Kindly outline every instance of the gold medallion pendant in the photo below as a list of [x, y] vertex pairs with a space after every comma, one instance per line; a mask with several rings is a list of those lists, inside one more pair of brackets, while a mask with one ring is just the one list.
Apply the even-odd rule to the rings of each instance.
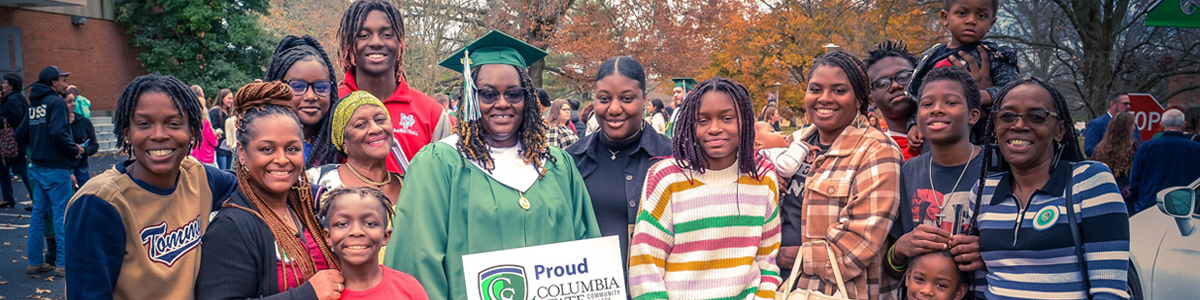
[[531, 206], [531, 205], [528, 199], [524, 196], [522, 192], [518, 192], [520, 196], [518, 203], [519, 203], [520, 207], [524, 209], [525, 210], [529, 210]]

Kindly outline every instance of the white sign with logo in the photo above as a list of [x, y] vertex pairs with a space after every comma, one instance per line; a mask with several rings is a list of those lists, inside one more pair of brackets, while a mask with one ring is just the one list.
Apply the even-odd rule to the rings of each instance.
[[600, 300], [627, 300], [625, 281], [618, 239], [615, 235], [605, 237], [467, 255], [462, 258], [468, 300], [571, 300], [575, 299]]

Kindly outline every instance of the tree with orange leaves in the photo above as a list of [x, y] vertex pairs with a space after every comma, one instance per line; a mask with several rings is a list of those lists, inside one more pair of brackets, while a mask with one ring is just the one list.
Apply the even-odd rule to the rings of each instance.
[[[828, 50], [823, 46], [833, 43], [843, 51], [864, 56], [872, 46], [887, 39], [903, 40], [916, 49], [924, 49], [941, 38], [936, 13], [940, 7], [940, 2], [917, 0], [886, 0], [870, 1], [840, 0], [821, 1], [809, 0], [783, 0], [773, 5], [760, 4], [730, 15], [725, 26], [715, 35], [716, 49], [711, 62], [703, 73], [704, 77], [719, 76], [730, 77], [746, 86], [759, 107], [765, 104], [767, 94], [779, 89], [779, 105], [798, 111], [802, 109], [807, 70], [811, 61]], [[776, 88], [776, 81], [782, 84]]]

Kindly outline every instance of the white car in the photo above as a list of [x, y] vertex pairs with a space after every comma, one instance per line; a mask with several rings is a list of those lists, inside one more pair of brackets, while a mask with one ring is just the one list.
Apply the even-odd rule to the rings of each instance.
[[1200, 299], [1200, 235], [1197, 231], [1197, 225], [1200, 221], [1200, 179], [1187, 186], [1178, 186], [1165, 189], [1156, 194], [1158, 211], [1148, 209], [1135, 214], [1130, 220], [1130, 266], [1128, 280], [1132, 299]]

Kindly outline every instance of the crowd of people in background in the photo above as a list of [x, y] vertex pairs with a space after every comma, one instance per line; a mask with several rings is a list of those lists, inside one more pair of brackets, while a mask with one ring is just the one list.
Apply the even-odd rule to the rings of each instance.
[[555, 98], [533, 84], [527, 69], [548, 53], [499, 31], [491, 31], [440, 62], [467, 80], [460, 91], [430, 96], [409, 86], [404, 68], [405, 32], [402, 12], [385, 0], [352, 2], [337, 30], [337, 58], [310, 36], [286, 36], [278, 43], [261, 79], [205, 97], [203, 88], [160, 73], [138, 77], [121, 92], [112, 118], [119, 151], [130, 158], [91, 178], [87, 159], [99, 150], [88, 99], [67, 82], [70, 73], [49, 65], [28, 88], [17, 73], [3, 76], [0, 109], [0, 207], [15, 207], [11, 180], [15, 174], [32, 194], [27, 271], [66, 277], [68, 297], [83, 299], [465, 299], [463, 255], [617, 235], [631, 299], [775, 299], [779, 295], [802, 292], [854, 299], [1126, 299], [1131, 215], [1155, 206], [1158, 191], [1200, 179], [1200, 108], [1172, 108], [1162, 115], [1163, 132], [1143, 144], [1131, 114], [1128, 94], [1112, 93], [1106, 114], [1087, 123], [1081, 143], [1067, 101], [1051, 83], [1021, 75], [1016, 50], [983, 38], [997, 19], [998, 0], [946, 0], [940, 18], [950, 40], [914, 56], [903, 42], [886, 40], [863, 57], [835, 50], [816, 58], [806, 71], [803, 123], [787, 134], [776, 94], [759, 109], [747, 87], [726, 78], [675, 78], [671, 99], [647, 99], [649, 77], [642, 63], [630, 56], [609, 57], [596, 71], [591, 99]]

